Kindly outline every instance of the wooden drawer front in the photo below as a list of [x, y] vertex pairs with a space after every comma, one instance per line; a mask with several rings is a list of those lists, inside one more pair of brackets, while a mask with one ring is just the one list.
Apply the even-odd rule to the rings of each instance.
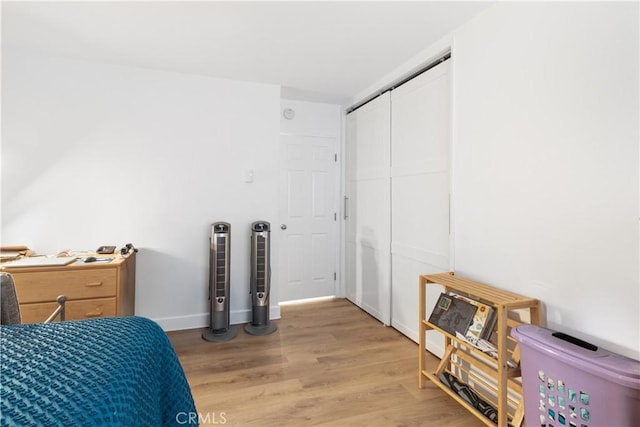
[[[116, 298], [101, 298], [99, 299], [93, 299], [73, 301], [68, 301], [65, 305], [65, 320], [77, 320], [100, 317], [112, 317], [116, 315]], [[57, 303], [40, 303], [36, 304], [20, 304], [21, 315], [23, 324], [30, 323], [39, 323], [43, 322], [51, 315], [58, 305]], [[60, 321], [57, 317], [55, 321]]]
[[116, 296], [116, 269], [98, 269], [77, 270], [56, 272], [34, 272], [15, 274], [14, 277], [19, 303], [48, 302], [55, 302], [58, 295], [65, 295], [69, 300]]

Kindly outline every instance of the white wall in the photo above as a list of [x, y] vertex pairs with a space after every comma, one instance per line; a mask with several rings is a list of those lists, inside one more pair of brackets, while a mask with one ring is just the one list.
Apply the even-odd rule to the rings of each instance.
[[[208, 237], [211, 222], [228, 220], [232, 227], [231, 296], [232, 324], [250, 320], [248, 281], [250, 223], [258, 219], [277, 223], [279, 114], [280, 94], [279, 86], [222, 80], [197, 76], [43, 57], [22, 51], [2, 51], [2, 244], [26, 244], [40, 253], [54, 253], [65, 248], [76, 250], [93, 249], [102, 244], [122, 245], [130, 241], [139, 248], [137, 270], [136, 313], [159, 321], [167, 330], [203, 326], [208, 323]], [[279, 317], [276, 285], [271, 296], [272, 318]], [[244, 183], [245, 169], [254, 169], [255, 182]], [[277, 254], [277, 235], [272, 242], [272, 254]], [[273, 283], [277, 283], [277, 273], [274, 269]]]
[[639, 208], [638, 3], [535, 2], [531, 3], [506, 2], [497, 4], [399, 67], [353, 99], [354, 103], [451, 47], [453, 62], [453, 213], [455, 270], [458, 274], [542, 300], [548, 325], [636, 359], [640, 358], [639, 232], [638, 219]]
[[640, 358], [638, 184], [639, 161], [638, 54], [638, 3], [540, 3], [500, 3], [457, 31], [454, 40], [455, 139], [454, 146], [455, 265], [458, 273], [543, 300], [549, 327], [573, 334], [609, 349]]
[[281, 99], [281, 112], [288, 108], [293, 109], [295, 113], [294, 119], [288, 121], [281, 113], [280, 118], [280, 133], [333, 138], [339, 138], [341, 134], [341, 109], [340, 105], [329, 103], [303, 101], [286, 98]]

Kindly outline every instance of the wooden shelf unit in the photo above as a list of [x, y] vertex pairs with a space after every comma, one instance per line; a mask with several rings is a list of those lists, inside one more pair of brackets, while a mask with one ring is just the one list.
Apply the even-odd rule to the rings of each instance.
[[[522, 387], [517, 378], [521, 376], [519, 365], [519, 351], [516, 340], [509, 335], [511, 329], [525, 322], [520, 320], [514, 310], [528, 311], [530, 324], [540, 324], [539, 300], [525, 297], [484, 284], [455, 276], [453, 272], [429, 275], [420, 275], [419, 282], [419, 387], [423, 389], [425, 378], [430, 380], [471, 412], [488, 426], [496, 425], [476, 409], [465, 401], [439, 379], [440, 375], [447, 370], [459, 379], [461, 375], [473, 380], [470, 386], [479, 397], [496, 407], [498, 415], [498, 427], [510, 426], [521, 427], [524, 415], [524, 403], [522, 397]], [[479, 350], [430, 323], [426, 315], [426, 286], [436, 284], [444, 287], [445, 292], [452, 292], [478, 300], [493, 307], [496, 311], [497, 319], [492, 341], [497, 348], [497, 359]], [[441, 361], [432, 371], [426, 367], [426, 332], [430, 330], [436, 330], [445, 336], [445, 350]]]

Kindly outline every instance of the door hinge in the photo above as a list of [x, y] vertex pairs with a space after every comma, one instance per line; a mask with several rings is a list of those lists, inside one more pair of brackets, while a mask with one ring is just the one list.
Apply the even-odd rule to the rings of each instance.
[[334, 212], [334, 221], [337, 221], [337, 213]]
[[334, 272], [334, 281], [338, 280], [337, 279], [337, 274], [338, 273]]
[[337, 162], [337, 153], [334, 153], [334, 162], [338, 163]]

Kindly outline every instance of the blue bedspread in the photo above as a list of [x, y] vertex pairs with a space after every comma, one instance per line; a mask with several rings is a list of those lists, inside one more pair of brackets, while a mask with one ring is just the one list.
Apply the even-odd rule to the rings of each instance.
[[45, 324], [0, 326], [0, 408], [0, 424], [24, 426], [176, 426], [193, 425], [197, 423], [196, 411], [191, 393], [182, 368], [168, 338], [162, 329], [153, 321], [140, 317], [108, 318]]

